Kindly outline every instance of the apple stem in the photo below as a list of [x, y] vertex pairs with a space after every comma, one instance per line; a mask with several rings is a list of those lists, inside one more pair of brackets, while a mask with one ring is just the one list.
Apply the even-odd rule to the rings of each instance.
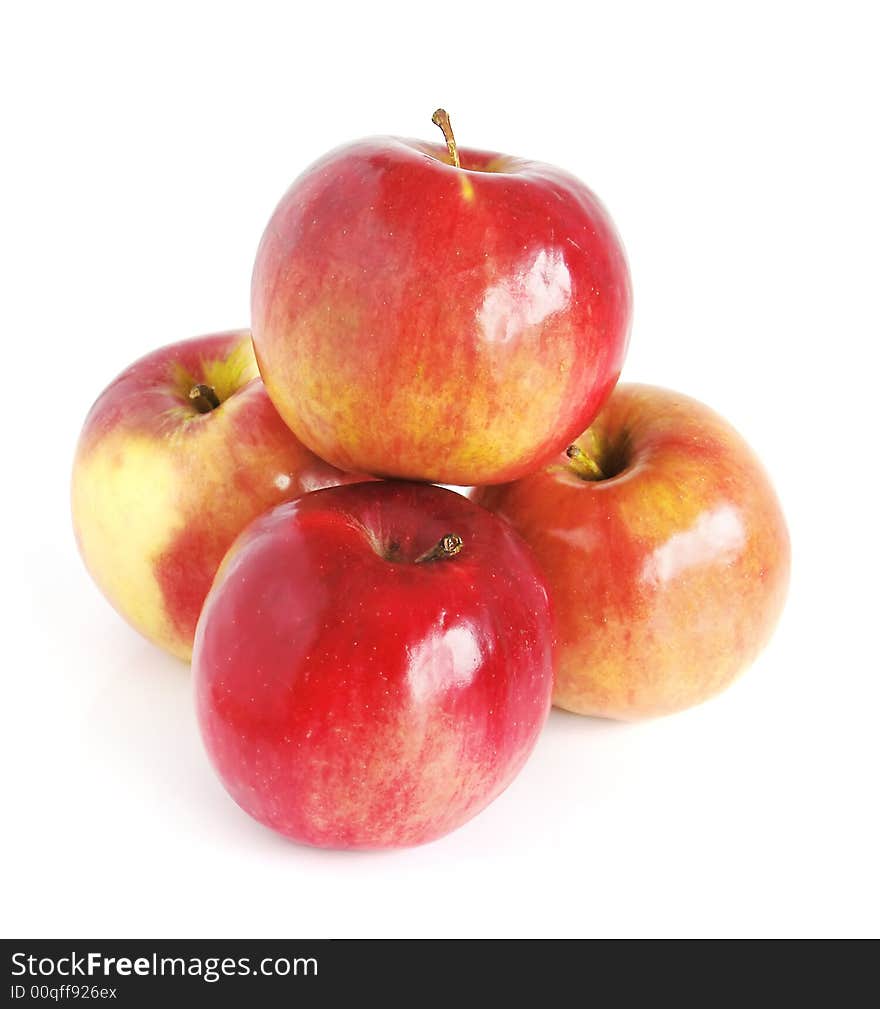
[[455, 556], [460, 553], [463, 547], [463, 541], [461, 537], [455, 534], [448, 534], [443, 536], [435, 546], [416, 559], [415, 563], [422, 563], [448, 559]]
[[432, 122], [440, 128], [443, 134], [451, 157], [456, 168], [461, 168], [457, 146], [448, 113], [444, 109], [440, 108], [433, 113]]
[[196, 384], [190, 390], [188, 396], [191, 403], [199, 413], [207, 413], [219, 407], [220, 401], [213, 387], [205, 384]]
[[566, 455], [571, 461], [572, 467], [581, 478], [592, 480], [603, 480], [605, 476], [601, 468], [593, 457], [589, 455], [576, 445], [572, 444], [566, 450]]

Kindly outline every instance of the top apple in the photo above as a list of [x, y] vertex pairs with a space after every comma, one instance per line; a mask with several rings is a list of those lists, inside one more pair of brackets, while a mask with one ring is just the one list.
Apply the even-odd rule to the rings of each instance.
[[394, 137], [373, 137], [334, 150], [306, 170], [291, 186], [270, 219], [258, 250], [252, 281], [252, 331], [258, 363], [270, 398], [288, 425], [309, 448], [339, 468], [378, 475], [465, 485], [510, 481], [527, 474], [559, 452], [591, 423], [617, 381], [627, 346], [631, 309], [631, 285], [623, 249], [607, 212], [583, 183], [552, 165], [456, 146], [446, 114], [439, 109], [434, 118], [447, 139], [447, 147]]

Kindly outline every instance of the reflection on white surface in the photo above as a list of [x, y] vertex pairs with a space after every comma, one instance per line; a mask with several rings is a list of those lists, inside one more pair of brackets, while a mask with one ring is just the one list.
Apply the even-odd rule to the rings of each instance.
[[541, 323], [549, 316], [567, 306], [571, 293], [571, 279], [562, 254], [557, 251], [549, 253], [542, 249], [537, 253], [532, 262], [513, 275], [488, 288], [476, 317], [486, 342], [507, 343], [525, 329]]
[[467, 685], [480, 665], [481, 653], [479, 643], [471, 628], [463, 623], [432, 635], [411, 652], [407, 679], [413, 700], [418, 703], [450, 687]]
[[732, 560], [745, 543], [745, 531], [738, 511], [728, 503], [702, 515], [690, 529], [676, 534], [646, 558], [641, 576], [646, 580], [661, 584], [669, 581], [687, 569], [709, 562]]

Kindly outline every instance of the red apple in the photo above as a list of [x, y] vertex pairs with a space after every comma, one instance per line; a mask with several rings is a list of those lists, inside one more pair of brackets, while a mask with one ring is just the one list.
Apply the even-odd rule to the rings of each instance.
[[248, 331], [238, 331], [189, 340], [167, 346], [137, 361], [110, 384], [90, 410], [78, 444], [72, 479], [73, 520], [80, 551], [95, 581], [116, 609], [147, 638], [181, 658], [189, 658], [198, 615], [217, 567], [234, 538], [254, 518], [271, 506], [310, 490], [355, 480], [318, 459], [295, 438], [275, 411], [260, 380]]
[[754, 454], [729, 424], [705, 406], [683, 395], [647, 385], [619, 386], [591, 428], [545, 469], [511, 485], [476, 489], [474, 499], [508, 519], [530, 545], [547, 576], [558, 614], [559, 649], [554, 704], [577, 713], [627, 719], [670, 713], [700, 702], [721, 691], [753, 660], [769, 638], [782, 611], [789, 579], [790, 545], [785, 521], [769, 479]]
[[378, 482], [318, 491], [257, 519], [237, 540], [222, 566], [199, 621], [193, 661], [199, 722], [208, 753], [228, 792], [254, 819], [295, 840], [322, 847], [377, 849], [419, 844], [444, 835], [480, 811], [508, 785], [530, 753], [549, 710], [552, 685], [551, 614], [544, 579], [524, 545], [508, 526], [452, 491], [426, 485]]
[[610, 218], [595, 196], [576, 178], [548, 164], [456, 146], [443, 117], [450, 148], [393, 137], [371, 138], [337, 149], [314, 164], [293, 183], [270, 219], [257, 254], [252, 283], [252, 324], [257, 360], [270, 397], [295, 434], [316, 453], [342, 469], [459, 485], [501, 482], [523, 476], [561, 450], [592, 421], [618, 378], [627, 345], [631, 305], [630, 281], [623, 250]]

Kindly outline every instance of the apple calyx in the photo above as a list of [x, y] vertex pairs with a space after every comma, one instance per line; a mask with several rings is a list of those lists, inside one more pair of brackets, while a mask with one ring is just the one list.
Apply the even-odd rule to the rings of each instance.
[[568, 446], [565, 454], [571, 462], [571, 467], [580, 478], [593, 481], [605, 480], [604, 472], [594, 458], [582, 450], [579, 446], [573, 444]]
[[199, 383], [193, 386], [188, 393], [188, 398], [196, 410], [202, 414], [208, 413], [220, 406], [220, 401], [213, 387], [208, 385]]
[[460, 553], [463, 547], [463, 540], [459, 535], [453, 534], [445, 534], [435, 546], [416, 559], [415, 563], [424, 563], [448, 559], [453, 557]]
[[439, 108], [433, 113], [432, 122], [441, 129], [454, 165], [457, 169], [461, 167], [456, 143], [449, 116], [447, 112], [443, 108]]

